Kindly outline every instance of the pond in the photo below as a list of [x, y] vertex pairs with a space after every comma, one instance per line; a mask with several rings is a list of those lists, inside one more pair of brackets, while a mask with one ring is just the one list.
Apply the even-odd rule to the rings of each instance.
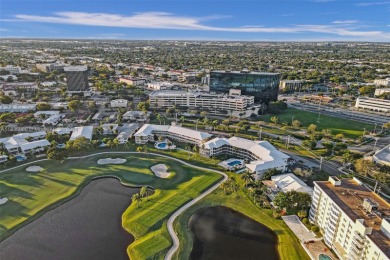
[[197, 260], [214, 259], [243, 259], [247, 260], [252, 259], [260, 259], [275, 260], [279, 259], [277, 248], [277, 238], [274, 232], [263, 225], [235, 211], [225, 207], [212, 207], [199, 210], [192, 215], [189, 221], [189, 227], [192, 233], [194, 240], [193, 248], [189, 259]]
[[41, 217], [17, 231], [12, 235], [0, 243], [1, 260], [18, 259], [92, 259], [97, 260], [102, 259], [128, 259], [126, 251], [127, 246], [134, 241], [133, 237], [121, 227], [121, 218], [122, 214], [131, 203], [131, 195], [139, 191], [137, 189], [127, 188], [120, 184], [118, 180], [111, 178], [104, 178], [93, 181], [85, 187], [77, 197], [48, 212]]

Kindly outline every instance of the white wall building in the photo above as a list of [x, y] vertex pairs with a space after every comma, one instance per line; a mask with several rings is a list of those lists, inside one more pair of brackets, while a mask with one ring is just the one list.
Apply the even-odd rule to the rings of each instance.
[[117, 137], [115, 138], [120, 142], [118, 143], [124, 144], [128, 142], [128, 141], [134, 134], [139, 127], [139, 124], [135, 123], [131, 123], [131, 124], [124, 125], [124, 126], [119, 128], [118, 131], [119, 133]]
[[228, 154], [241, 159], [245, 159], [247, 162], [245, 165], [248, 170], [249, 171], [255, 174], [255, 179], [260, 179], [265, 171], [274, 168], [283, 172], [287, 170], [289, 156], [279, 151], [267, 141], [252, 141], [247, 139], [236, 137], [228, 138], [215, 138], [204, 143], [201, 147], [200, 152], [203, 156], [212, 157], [222, 154]]
[[387, 113], [390, 112], [390, 100], [379, 99], [373, 98], [360, 97], [356, 99], [356, 102], [355, 107], [358, 108]]
[[299, 80], [281, 80], [279, 85], [279, 89], [282, 90], [289, 90], [289, 91], [293, 90], [297, 90], [301, 89], [302, 85], [302, 83], [305, 81]]
[[121, 77], [120, 79], [119, 77], [119, 82], [122, 82], [128, 85], [139, 86], [143, 86], [145, 84], [146, 80], [144, 79], [137, 78], [133, 78]]
[[377, 86], [390, 86], [390, 78], [385, 78], [387, 79], [375, 79], [374, 81], [374, 85]]
[[114, 99], [116, 100], [112, 100], [110, 103], [111, 108], [127, 108], [128, 104], [128, 101], [125, 99]]
[[152, 90], [163, 90], [172, 89], [174, 85], [168, 82], [152, 82], [147, 84], [147, 89]]
[[341, 179], [331, 176], [328, 181], [318, 181], [314, 182], [314, 189], [309, 217], [310, 221], [318, 225], [324, 236], [324, 240], [325, 244], [332, 248], [340, 259], [388, 260], [390, 256], [390, 205], [386, 201], [364, 186], [361, 182], [356, 179]]
[[93, 130], [93, 126], [84, 126], [80, 127], [74, 127], [72, 133], [70, 137], [70, 140], [74, 140], [80, 137], [84, 137], [90, 140], [92, 140]]
[[0, 104], [0, 113], [9, 112], [21, 113], [26, 112], [35, 111], [36, 109], [36, 104]]
[[385, 93], [389, 93], [390, 92], [390, 88], [379, 88], [375, 89], [375, 91], [374, 95], [376, 96], [379, 96]]
[[122, 115], [122, 119], [125, 121], [131, 121], [144, 122], [149, 118], [150, 114], [150, 112], [136, 111], [128, 111]]
[[200, 108], [206, 110], [213, 114], [232, 115], [242, 117], [248, 117], [252, 115], [252, 113], [258, 113], [260, 106], [254, 106], [254, 97], [252, 96], [237, 95], [217, 94], [213, 94], [201, 92], [173, 91], [169, 90], [153, 91], [149, 96], [151, 107], [167, 108], [175, 105], [178, 106], [192, 108]]
[[20, 74], [22, 72], [21, 67], [17, 66], [9, 65], [4, 66], [6, 67], [0, 67], [0, 70], [3, 71], [7, 71], [11, 74]]
[[47, 132], [41, 132], [23, 133], [15, 135], [11, 137], [1, 138], [0, 141], [4, 146], [7, 151], [12, 154], [18, 154], [22, 153], [24, 154], [29, 153], [33, 153], [44, 150], [44, 148], [50, 146], [50, 144], [45, 138]]
[[155, 136], [161, 136], [181, 142], [195, 144], [199, 145], [206, 140], [212, 136], [212, 135], [205, 132], [202, 132], [177, 126], [164, 125], [144, 124], [134, 135], [136, 144], [144, 144], [149, 141], [153, 142], [155, 140]]

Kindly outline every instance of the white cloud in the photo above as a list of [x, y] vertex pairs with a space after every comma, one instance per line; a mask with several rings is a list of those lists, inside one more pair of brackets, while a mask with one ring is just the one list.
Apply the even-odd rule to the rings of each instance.
[[359, 22], [356, 20], [336, 20], [338, 21], [334, 21], [331, 23], [336, 24], [354, 24]]
[[333, 35], [355, 37], [365, 37], [369, 40], [390, 40], [390, 33], [386, 33], [381, 31], [359, 31], [354, 28], [350, 28], [347, 23], [352, 24], [356, 20], [336, 21], [328, 25], [293, 25], [281, 27], [250, 26], [232, 27], [219, 27], [207, 25], [203, 22], [213, 19], [225, 18], [226, 16], [195, 17], [183, 16], [162, 12], [151, 12], [137, 13], [128, 16], [116, 14], [104, 13], [68, 12], [59, 12], [52, 16], [42, 16], [18, 14], [12, 22], [19, 21], [30, 22], [53, 23], [93, 26], [119, 27], [128, 28], [163, 29], [190, 30], [216, 31], [225, 32], [260, 33], [300, 33], [307, 32], [333, 34]]
[[364, 7], [369, 6], [374, 6], [385, 5], [389, 5], [390, 3], [390, 1], [384, 1], [380, 2], [364, 2], [358, 3], [355, 5]]

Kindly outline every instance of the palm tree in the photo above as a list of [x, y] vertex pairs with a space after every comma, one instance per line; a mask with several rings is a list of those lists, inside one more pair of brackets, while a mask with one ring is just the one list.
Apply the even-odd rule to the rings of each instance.
[[157, 114], [156, 119], [159, 120], [161, 126], [161, 122], [162, 118], [160, 114]]
[[253, 181], [253, 178], [252, 173], [248, 172], [246, 172], [241, 175], [241, 179], [245, 181], [245, 187], [249, 186], [248, 185], [248, 181], [249, 182]]
[[228, 183], [226, 182], [222, 182], [224, 183], [221, 183], [219, 187], [223, 190], [225, 194], [227, 194], [228, 188]]
[[139, 193], [135, 193], [137, 194], [133, 194], [132, 198], [132, 202], [136, 202], [137, 204], [137, 208], [139, 208], [140, 204], [140, 203], [142, 200], [142, 199]]
[[138, 146], [136, 150], [139, 154], [140, 153], [142, 152], [142, 147], [140, 146]]
[[118, 149], [119, 144], [120, 144], [118, 139], [116, 137], [112, 142], [112, 144], [116, 146]]

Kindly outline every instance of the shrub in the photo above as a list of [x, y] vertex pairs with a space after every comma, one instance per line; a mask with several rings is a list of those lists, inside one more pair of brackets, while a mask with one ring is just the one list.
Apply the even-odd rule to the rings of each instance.
[[311, 226], [311, 231], [315, 232], [315, 233], [319, 231], [319, 228], [317, 226], [313, 226], [312, 228]]
[[309, 223], [308, 219], [306, 218], [305, 217], [302, 221], [302, 223], [307, 224]]

